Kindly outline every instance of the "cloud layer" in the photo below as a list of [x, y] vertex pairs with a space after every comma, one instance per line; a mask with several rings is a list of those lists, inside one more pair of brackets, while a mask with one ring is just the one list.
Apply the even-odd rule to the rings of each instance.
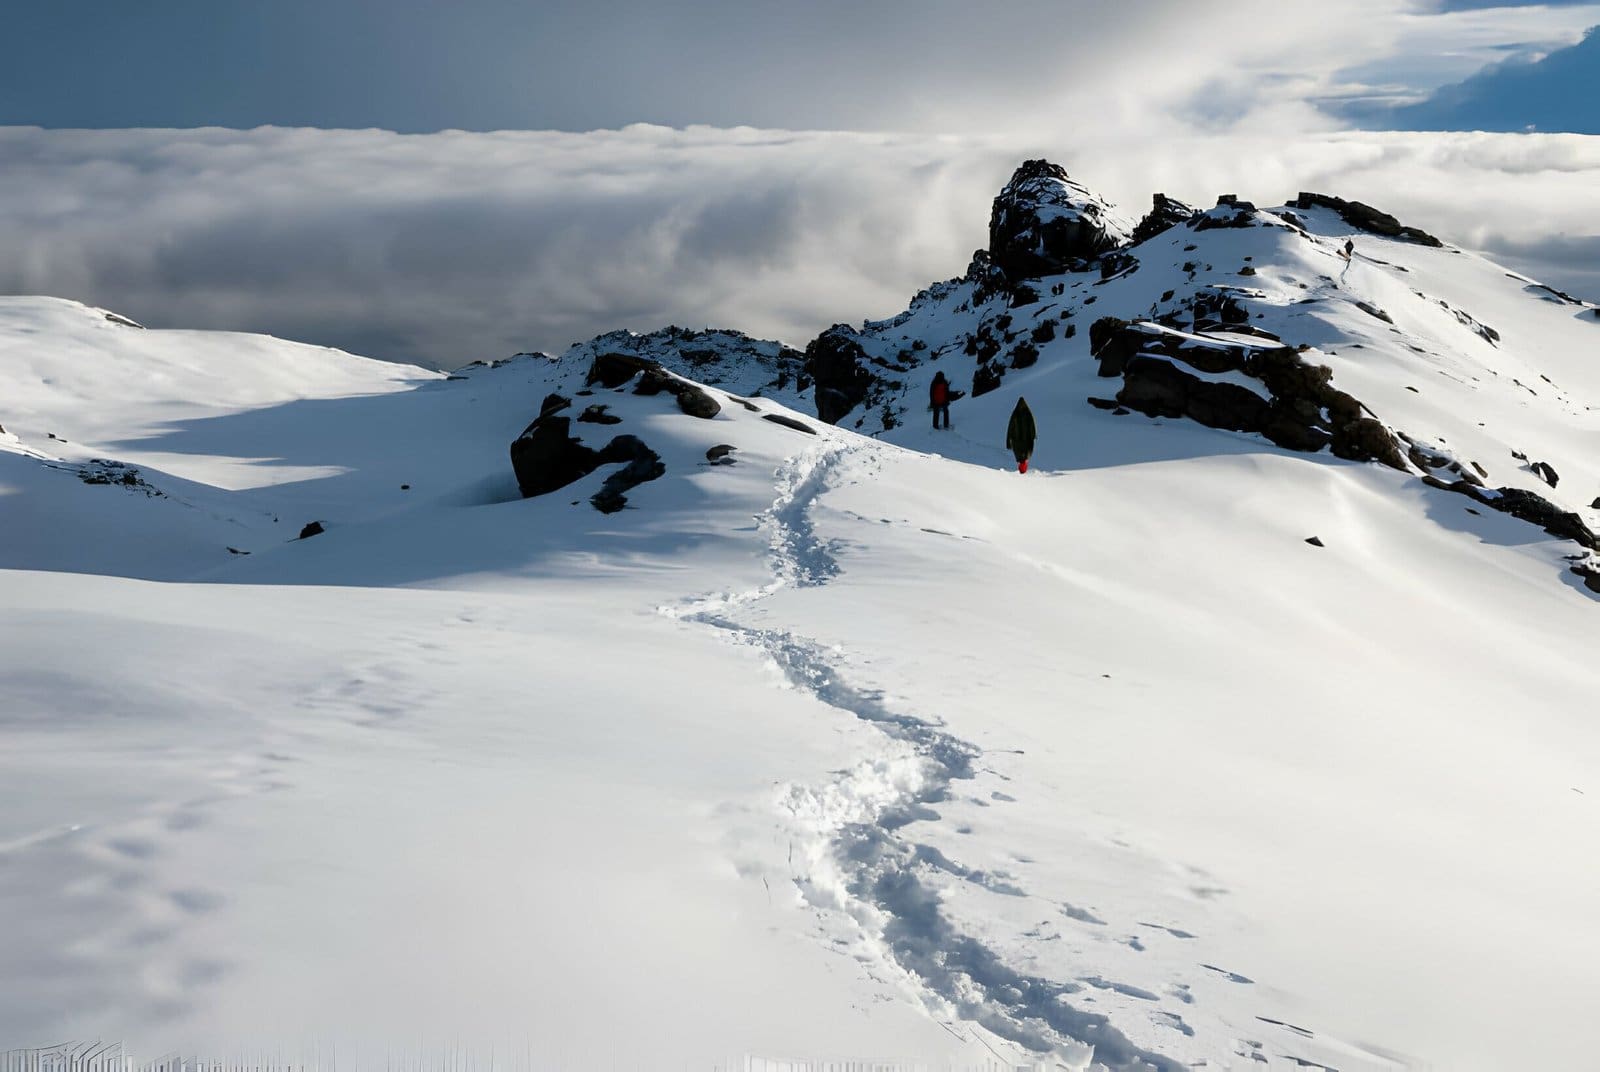
[[1592, 193], [1600, 179], [1600, 137], [1339, 133], [1298, 136], [1187, 133], [1174, 122], [1168, 130], [1123, 136], [1113, 124], [1058, 139], [633, 127], [604, 132], [399, 135], [374, 130], [0, 131], [0, 292], [56, 294], [116, 309], [152, 325], [255, 330], [443, 367], [531, 348], [554, 350], [607, 329], [719, 325], [800, 344], [832, 322], [893, 314], [921, 285], [962, 272], [971, 251], [985, 242], [989, 200], [1018, 161], [1046, 154], [1138, 214], [1156, 189], [1205, 204], [1223, 190], [1275, 204], [1306, 188], [1368, 200], [1460, 244], [1495, 252], [1559, 285], [1600, 297], [1590, 253], [1598, 243]]

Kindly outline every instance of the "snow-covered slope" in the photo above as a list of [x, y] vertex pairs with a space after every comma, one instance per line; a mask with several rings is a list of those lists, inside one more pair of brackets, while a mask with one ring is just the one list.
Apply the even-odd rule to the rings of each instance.
[[[1600, 726], [1592, 718], [1596, 595], [1577, 573], [1600, 518], [1600, 321], [1593, 310], [1465, 254], [1321, 197], [1265, 211], [1234, 199], [1203, 215], [1166, 201], [1138, 228], [1052, 166], [1029, 162], [991, 214], [995, 249], [888, 321], [832, 329], [799, 354], [730, 332], [623, 333], [442, 376], [257, 337], [138, 330], [72, 303], [8, 298], [0, 308], [0, 908], [0, 991], [0, 1044], [121, 1035], [144, 1051], [328, 1038], [366, 1047], [478, 1040], [533, 1067], [682, 1066], [742, 1053], [1108, 1068], [1582, 1068], [1590, 1058], [1600, 891]], [[1033, 470], [1020, 476], [1003, 444], [1007, 416], [1025, 394], [1040, 424]], [[927, 385], [941, 370], [963, 391], [950, 432], [927, 427]]]

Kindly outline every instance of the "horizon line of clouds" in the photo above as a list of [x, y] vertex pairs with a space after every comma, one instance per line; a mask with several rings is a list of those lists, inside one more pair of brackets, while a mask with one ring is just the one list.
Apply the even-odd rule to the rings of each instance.
[[927, 284], [962, 273], [973, 250], [986, 244], [989, 201], [1022, 158], [1046, 155], [1138, 216], [1158, 190], [1204, 206], [1225, 189], [1271, 205], [1311, 188], [1373, 203], [1458, 245], [1499, 254], [1513, 267], [1588, 297], [1600, 296], [1591, 193], [1600, 177], [1600, 136], [1357, 133], [1134, 136], [1110, 127], [1056, 140], [632, 125], [617, 131], [401, 134], [312, 130], [66, 131], [0, 127], [0, 291], [76, 298], [155, 326], [258, 331], [441, 368], [532, 349], [553, 352], [613, 328], [728, 327], [800, 346], [831, 323], [892, 316]]

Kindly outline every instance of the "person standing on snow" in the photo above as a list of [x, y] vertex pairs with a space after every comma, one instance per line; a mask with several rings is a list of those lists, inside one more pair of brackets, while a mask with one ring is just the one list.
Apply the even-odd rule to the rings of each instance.
[[933, 413], [933, 429], [940, 428], [940, 416], [943, 415], [944, 427], [947, 431], [950, 427], [949, 405], [953, 398], [947, 378], [941, 370], [936, 375], [930, 386], [930, 402]]
[[1020, 472], [1026, 473], [1036, 438], [1036, 429], [1033, 416], [1024, 398], [1020, 397], [1012, 413], [1008, 427], [1006, 445], [1013, 453], [1018, 463]]

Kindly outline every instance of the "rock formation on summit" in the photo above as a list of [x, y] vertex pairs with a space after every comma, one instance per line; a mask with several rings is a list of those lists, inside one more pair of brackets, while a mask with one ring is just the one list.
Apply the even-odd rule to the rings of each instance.
[[1094, 259], [1125, 244], [1129, 235], [1110, 204], [1070, 177], [1064, 168], [1043, 159], [1024, 161], [992, 203], [989, 256], [1012, 282], [1084, 268]]

